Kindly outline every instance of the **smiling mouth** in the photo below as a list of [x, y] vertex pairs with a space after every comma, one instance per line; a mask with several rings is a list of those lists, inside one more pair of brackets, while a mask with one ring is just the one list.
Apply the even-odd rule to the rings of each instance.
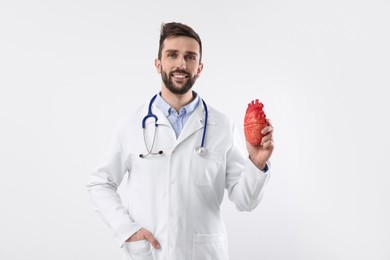
[[189, 76], [188, 74], [178, 73], [172, 73], [171, 76], [177, 80], [183, 80], [189, 77]]

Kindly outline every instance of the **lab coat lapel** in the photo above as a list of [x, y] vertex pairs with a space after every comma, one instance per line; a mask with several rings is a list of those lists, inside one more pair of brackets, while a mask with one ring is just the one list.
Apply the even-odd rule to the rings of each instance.
[[[197, 131], [201, 129], [203, 130], [205, 117], [205, 111], [202, 103], [201, 101], [199, 105], [197, 108], [194, 112], [190, 117], [184, 126], [177, 140], [177, 145], [184, 141], [186, 139], [191, 135]], [[208, 108], [208, 120], [207, 125], [214, 125], [215, 123], [214, 118], [212, 114]]]
[[[152, 113], [156, 115], [158, 119], [157, 124], [162, 125], [171, 126], [171, 125], [167, 118], [159, 108], [154, 104], [152, 104]], [[146, 103], [143, 109], [144, 113], [144, 117], [145, 116], [148, 114], [148, 109], [149, 103]], [[155, 122], [156, 121], [152, 118], [150, 118], [146, 120], [145, 125], [148, 125], [152, 123], [154, 124]]]
[[153, 103], [152, 111], [157, 115], [158, 119], [158, 124], [164, 125], [171, 126], [171, 125], [168, 119], [160, 109], [154, 104]]

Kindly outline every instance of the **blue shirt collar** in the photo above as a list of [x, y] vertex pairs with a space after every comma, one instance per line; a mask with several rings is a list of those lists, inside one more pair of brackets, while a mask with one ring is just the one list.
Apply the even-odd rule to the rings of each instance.
[[[155, 100], [155, 104], [164, 114], [167, 118], [171, 113], [176, 113], [176, 112], [161, 96], [161, 91], [157, 96]], [[192, 94], [196, 97], [191, 102], [180, 109], [179, 114], [186, 115], [190, 115], [195, 111], [199, 104], [199, 96], [194, 90]]]

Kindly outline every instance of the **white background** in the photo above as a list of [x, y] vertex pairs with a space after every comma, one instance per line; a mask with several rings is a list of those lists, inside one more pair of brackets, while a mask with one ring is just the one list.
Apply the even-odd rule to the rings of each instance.
[[128, 111], [146, 101], [160, 89], [160, 76], [155, 72], [153, 61], [157, 54], [160, 23], [174, 21], [190, 24], [200, 35], [204, 46], [204, 71], [194, 88], [211, 105], [232, 117], [241, 130], [247, 102], [258, 97], [265, 105], [265, 111], [274, 124], [276, 148], [272, 158], [272, 175], [263, 200], [259, 207], [250, 213], [238, 213], [230, 201], [225, 200], [222, 207], [228, 233], [231, 259], [267, 260], [304, 259], [390, 259], [390, 173], [389, 169], [390, 139], [389, 112], [390, 30], [390, 2], [385, 0], [357, 1], [336, 0], [318, 1], [301, 0], [245, 1], [93, 1], [83, 0], [49, 1], [40, 0], [22, 1], [0, 0], [0, 255], [0, 259], [120, 259], [121, 253], [108, 229], [93, 210], [85, 188], [86, 181], [108, 141], [115, 120]]

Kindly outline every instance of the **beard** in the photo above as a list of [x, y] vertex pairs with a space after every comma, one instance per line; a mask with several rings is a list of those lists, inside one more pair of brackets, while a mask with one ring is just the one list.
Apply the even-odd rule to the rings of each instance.
[[[174, 71], [169, 73], [169, 74], [162, 70], [161, 75], [162, 80], [164, 84], [170, 92], [174, 94], [181, 95], [186, 94], [192, 87], [196, 81], [198, 75], [194, 75], [192, 78], [189, 73], [184, 70], [179, 69]], [[186, 74], [188, 78], [188, 79], [184, 85], [180, 87], [181, 86], [175, 86], [175, 85], [173, 81], [173, 73], [179, 73]]]

